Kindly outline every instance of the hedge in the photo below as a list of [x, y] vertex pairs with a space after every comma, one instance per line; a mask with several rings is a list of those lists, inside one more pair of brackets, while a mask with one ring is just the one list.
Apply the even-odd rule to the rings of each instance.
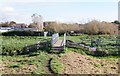
[[[0, 35], [5, 36], [44, 36], [44, 32], [36, 31], [8, 31], [10, 32], [6, 32], [0, 33]], [[50, 32], [50, 30], [47, 34], [47, 36], [52, 36], [52, 34], [56, 33], [54, 32]], [[65, 32], [60, 32], [59, 34], [60, 36], [65, 34], [63, 33]], [[71, 35], [71, 33], [69, 32], [67, 32], [67, 35]]]
[[[44, 36], [44, 32], [36, 31], [10, 31], [8, 32], [4, 32], [0, 35], [7, 36]], [[52, 32], [48, 32], [47, 36], [52, 36], [53, 33]]]

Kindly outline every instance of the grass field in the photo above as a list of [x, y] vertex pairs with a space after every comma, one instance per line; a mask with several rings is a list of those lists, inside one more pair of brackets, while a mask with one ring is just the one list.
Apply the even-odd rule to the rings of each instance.
[[50, 58], [48, 54], [44, 52], [39, 52], [41, 53], [36, 53], [28, 55], [24, 55], [10, 56], [2, 56], [2, 61], [3, 67], [1, 68], [5, 68], [1, 71], [4, 75], [4, 73], [13, 74], [17, 74], [15, 73], [20, 74], [26, 74], [26, 73], [30, 74], [34, 73], [32, 74], [42, 74], [51, 73], [49, 72], [47, 67], [49, 58]]
[[[9, 55], [1, 55], [2, 65], [0, 67], [3, 69], [0, 69], [1, 73], [4, 74], [4, 73], [9, 74], [17, 74], [15, 73], [20, 74], [26, 73], [33, 74], [47, 74], [51, 73], [48, 67], [48, 62], [50, 58], [57, 58], [62, 57], [62, 54], [64, 55], [66, 52], [60, 54], [51, 54], [44, 50], [40, 50], [40, 48], [37, 52], [33, 52], [29, 54], [23, 55], [7, 56]], [[44, 37], [36, 36], [0, 36], [1, 42], [2, 47], [1, 45], [2, 52], [1, 50], [0, 52], [10, 53], [9, 52], [9, 51], [12, 52], [12, 51], [14, 52], [19, 50], [19, 51], [25, 47], [27, 43], [27, 46], [32, 45], [33, 45], [39, 42], [43, 42], [46, 41], [46, 39]], [[113, 36], [101, 35], [101, 39], [104, 46], [102, 48], [108, 51], [116, 51], [118, 50], [117, 46], [113, 46], [114, 43], [114, 45], [116, 44], [117, 36]], [[77, 43], [79, 43], [83, 42], [87, 44], [88, 45], [90, 45], [90, 42], [92, 38], [93, 38], [95, 41], [98, 37], [98, 35], [95, 35], [94, 38], [92, 37], [94, 36], [85, 35], [81, 35], [79, 36], [67, 36], [67, 40], [71, 40]], [[104, 58], [98, 57], [94, 57], [96, 58], [101, 59], [105, 58], [103, 59], [109, 60], [109, 59], [114, 61], [114, 59], [118, 59], [120, 57], [116, 56], [111, 56], [107, 57], [102, 57]], [[67, 48], [67, 51], [72, 51], [86, 55], [84, 52], [80, 52], [82, 51], [81, 49]], [[48, 40], [49, 42], [51, 37], [47, 37], [47, 42]], [[60, 39], [63, 39], [63, 36], [61, 36]], [[60, 70], [59, 68], [58, 66], [58, 70]], [[93, 58], [92, 55], [91, 58]]]
[[[120, 40], [116, 37], [118, 36], [112, 35], [113, 36], [105, 35], [92, 35], [94, 36], [90, 35], [81, 35], [79, 36], [67, 36], [67, 40], [70, 40], [75, 42], [76, 43], [83, 43], [87, 45], [87, 46], [91, 46], [91, 39], [97, 42], [97, 39], [100, 39], [101, 41], [101, 46], [99, 46], [93, 45], [96, 47], [101, 51], [104, 51], [109, 52], [115, 54], [113, 53], [117, 54], [118, 52], [118, 46], [119, 48], [118, 43]], [[61, 37], [61, 39], [62, 39], [62, 38]]]

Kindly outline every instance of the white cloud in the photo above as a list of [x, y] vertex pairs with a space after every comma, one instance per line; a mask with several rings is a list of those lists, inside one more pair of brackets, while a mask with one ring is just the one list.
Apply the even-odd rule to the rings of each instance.
[[0, 15], [1, 21], [7, 21], [9, 19], [9, 15], [15, 12], [14, 8], [13, 8], [9, 6], [5, 6], [1, 5], [0, 8]]
[[14, 12], [15, 11], [13, 7], [7, 7], [9, 6], [1, 8], [1, 11], [6, 12]]

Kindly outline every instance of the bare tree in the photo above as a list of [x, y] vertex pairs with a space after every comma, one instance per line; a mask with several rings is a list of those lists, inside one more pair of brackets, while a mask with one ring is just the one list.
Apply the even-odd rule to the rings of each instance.
[[33, 23], [37, 24], [36, 25], [36, 29], [37, 27], [38, 31], [43, 31], [43, 17], [42, 16], [37, 14], [34, 14], [31, 16], [32, 18]]

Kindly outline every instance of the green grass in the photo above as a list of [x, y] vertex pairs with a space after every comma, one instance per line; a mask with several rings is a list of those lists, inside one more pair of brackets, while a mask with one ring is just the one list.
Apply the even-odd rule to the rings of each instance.
[[[24, 47], [36, 44], [38, 42], [42, 42], [47, 40], [43, 40], [46, 39], [42, 36], [0, 36], [1, 42], [2, 47], [1, 48], [2, 50], [0, 52], [2, 52], [2, 54], [9, 55], [9, 54], [12, 55], [20, 54], [24, 51], [22, 50], [27, 50], [25, 49], [24, 48]], [[102, 41], [103, 46], [101, 47], [100, 47], [102, 51], [106, 51], [112, 53], [116, 53], [118, 51], [118, 47], [117, 46], [107, 45], [110, 44], [117, 44], [116, 42], [117, 38], [116, 37], [118, 36], [112, 35], [113, 36], [105, 35], [81, 35], [77, 36], [67, 36], [67, 40], [71, 40], [77, 43], [82, 43], [82, 42], [90, 46], [91, 42], [91, 39], [94, 39], [95, 40], [99, 38], [98, 36], [100, 36]], [[76, 52], [78, 50], [79, 53], [82, 49], [78, 48], [77, 50], [76, 48]], [[52, 38], [51, 37], [47, 37], [48, 41]], [[63, 39], [63, 36], [60, 36], [60, 39]], [[40, 50], [45, 50], [45, 48], [44, 48]], [[28, 49], [30, 49], [29, 47]]]
[[48, 72], [46, 68], [49, 58], [50, 58], [48, 54], [45, 52], [40, 52], [38, 55], [34, 56], [24, 55], [10, 56], [2, 56], [2, 61], [4, 65], [7, 65], [7, 67], [12, 69], [12, 67], [14, 71], [15, 69], [13, 68], [17, 68], [20, 69], [27, 65], [29, 66], [32, 65], [33, 65], [37, 68], [35, 69], [31, 72], [30, 73], [30, 74], [34, 73], [35, 74], [44, 74], [49, 73], [49, 70]]
[[[48, 68], [46, 66], [48, 65], [49, 55], [47, 53], [43, 52], [41, 52], [40, 55], [39, 55], [34, 59], [33, 57], [34, 63], [37, 67], [37, 69], [32, 72], [35, 74], [45, 74], [49, 72], [45, 70]], [[46, 67], [46, 68], [45, 69], [45, 67]]]
[[[80, 35], [78, 36], [67, 36], [67, 40], [69, 40], [73, 41], [77, 43], [82, 43], [82, 42], [88, 45], [89, 46], [91, 46], [91, 39], [95, 40], [96, 42], [97, 38], [98, 40], [100, 36], [101, 37], [102, 45], [104, 46], [101, 47], [99, 46], [101, 50], [101, 51], [105, 51], [111, 53], [109, 54], [113, 54], [117, 55], [118, 53], [118, 46], [112, 46], [114, 43], [114, 45], [118, 43], [115, 42], [118, 40], [120, 41], [118, 38], [117, 40], [117, 35]], [[94, 46], [98, 48], [99, 47], [95, 45]], [[62, 39], [63, 39], [63, 37], [59, 38]], [[78, 51], [79, 53], [79, 49], [80, 49], [79, 47]], [[100, 49], [98, 49], [98, 50], [99, 50]]]
[[[46, 41], [44, 37], [36, 36], [0, 36], [0, 37], [2, 40], [2, 50], [0, 50], [0, 52], [3, 52], [1, 53], [7, 55], [11, 54], [9, 55], [15, 55], [13, 54], [17, 55], [15, 54], [20, 54], [24, 51], [22, 50], [26, 50], [24, 48], [28, 46], [31, 46], [38, 43], [38, 42], [42, 42]], [[47, 37], [48, 40], [50, 40], [50, 37]], [[28, 49], [30, 49], [29, 47]]]
[[[7, 48], [4, 50], [8, 50], [8, 48], [13, 51], [13, 50], [17, 51], [15, 50], [21, 50], [21, 48], [25, 47], [27, 45], [28, 46], [34, 44], [36, 44], [38, 42], [42, 42], [44, 38], [43, 36], [0, 36], [0, 38], [2, 42], [1, 41], [3, 49], [2, 50], [5, 48]], [[112, 35], [114, 36], [100, 35], [96, 35], [92, 36], [88, 35], [80, 35], [78, 36], [67, 36], [67, 40], [71, 40], [75, 42], [79, 43], [83, 42], [89, 45], [90, 45], [90, 43], [91, 39], [95, 39], [94, 40], [98, 39], [98, 36], [100, 36], [102, 41], [103, 45], [112, 44], [116, 44], [116, 40], [117, 40], [116, 36]], [[112, 46], [107, 46], [109, 49], [110, 47], [117, 48]], [[49, 41], [51, 37], [47, 37], [47, 38]], [[61, 36], [60, 39], [63, 39], [63, 36]]]
[[94, 64], [94, 66], [99, 68], [100, 66], [101, 68], [101, 64]]
[[64, 69], [64, 66], [58, 59], [54, 58], [51, 60], [51, 65], [50, 63], [51, 68], [54, 73], [61, 74]]
[[20, 64], [11, 64], [6, 67], [10, 68], [20, 68]]
[[[33, 65], [37, 68], [35, 69], [31, 72], [30, 71], [30, 75], [31, 73], [36, 74], [47, 74], [50, 72], [47, 69], [48, 60], [51, 58], [51, 54], [49, 54], [46, 52], [42, 50], [38, 50], [37, 52], [33, 52], [29, 54], [23, 55], [8, 56], [6, 55], [0, 56], [0, 58], [7, 67], [8, 68], [15, 70], [14, 68], [20, 69], [26, 65], [31, 66], [29, 65]], [[0, 48], [1, 49], [3, 53], [4, 51], [8, 53], [11, 51], [11, 52], [15, 52], [15, 51], [23, 49], [26, 45], [26, 44], [28, 45], [32, 45], [37, 43], [38, 41], [43, 42], [44, 37], [38, 36], [0, 36], [0, 43], [2, 47], [2, 48]], [[89, 45], [90, 45], [90, 41], [92, 38], [91, 36], [87, 35], [82, 35], [78, 36], [67, 36], [67, 40], [71, 40], [78, 43], [82, 42], [82, 39], [84, 39], [83, 42], [84, 42]], [[52, 61], [52, 65], [51, 67], [55, 73], [61, 73], [64, 68], [64, 65], [60, 63], [57, 59], [53, 59]], [[100, 35], [103, 41], [103, 43], [104, 45], [112, 43], [110, 44], [116, 44], [116, 36], [112, 36]], [[79, 48], [80, 49], [70, 48], [66, 48], [66, 50], [58, 55], [59, 56], [61, 57], [62, 56], [67, 52], [72, 51], [85, 55], [87, 54], [82, 50]], [[112, 46], [108, 45], [110, 46], [104, 46], [100, 48], [107, 50], [108, 51], [117, 51], [117, 50], [116, 46]], [[118, 56], [114, 56], [100, 57], [90, 56], [93, 57], [103, 59], [103, 58], [106, 59], [117, 59], [120, 57]], [[98, 35], [96, 35], [95, 34], [94, 39], [97, 39], [98, 37]], [[98, 66], [99, 68], [99, 65], [95, 64], [97, 68]], [[61, 36], [60, 39], [63, 39], [63, 36]], [[52, 37], [46, 37], [49, 39]], [[5, 49], [3, 49], [4, 46]], [[3, 71], [2, 73], [4, 73]]]

